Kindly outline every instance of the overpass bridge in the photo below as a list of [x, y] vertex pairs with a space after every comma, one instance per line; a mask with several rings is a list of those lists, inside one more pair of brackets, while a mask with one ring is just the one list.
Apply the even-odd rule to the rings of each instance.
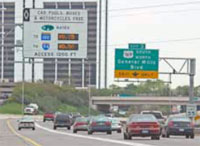
[[[97, 97], [92, 97], [91, 100], [91, 105], [95, 108], [101, 107], [105, 108], [109, 108], [111, 106], [128, 105], [185, 105], [189, 104], [189, 97], [174, 97], [172, 96], [168, 97], [163, 97], [149, 96], [143, 97], [145, 96], [139, 97], [127, 97], [109, 96], [99, 96]], [[200, 100], [193, 102], [197, 105], [200, 105]]]

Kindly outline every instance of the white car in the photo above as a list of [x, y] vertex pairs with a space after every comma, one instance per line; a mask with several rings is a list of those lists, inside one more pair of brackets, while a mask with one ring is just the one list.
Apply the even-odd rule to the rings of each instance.
[[151, 114], [155, 116], [158, 121], [161, 125], [162, 127], [164, 124], [166, 119], [163, 115], [161, 111], [142, 111], [141, 114]]
[[35, 124], [33, 119], [34, 118], [25, 116], [23, 117], [19, 120], [17, 121], [19, 122], [18, 125], [18, 130], [21, 130], [22, 128], [35, 130]]

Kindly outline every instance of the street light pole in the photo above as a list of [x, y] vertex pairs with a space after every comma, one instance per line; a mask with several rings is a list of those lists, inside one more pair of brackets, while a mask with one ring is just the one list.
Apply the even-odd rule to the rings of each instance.
[[2, 39], [1, 44], [2, 45], [1, 52], [1, 82], [3, 82], [4, 78], [4, 32], [5, 34], [4, 29], [4, 15], [6, 8], [4, 6], [4, 2], [2, 2], [2, 9], [1, 7], [2, 15], [2, 27], [1, 28], [2, 32], [1, 39]]

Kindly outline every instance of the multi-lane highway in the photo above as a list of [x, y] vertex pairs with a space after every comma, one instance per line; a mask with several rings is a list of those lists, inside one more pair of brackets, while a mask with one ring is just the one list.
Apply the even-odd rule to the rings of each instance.
[[53, 126], [52, 122], [47, 122], [43, 123], [41, 120], [37, 120], [36, 125], [36, 129], [37, 130], [33, 131], [29, 129], [24, 129], [20, 131], [17, 130], [17, 119], [7, 119], [5, 118], [0, 120], [0, 146], [67, 146], [65, 145], [72, 146], [114, 146], [112, 145], [119, 146], [174, 146], [200, 146], [200, 136], [196, 136], [195, 139], [185, 139], [185, 137], [181, 137], [173, 136], [169, 138], [162, 138], [158, 141], [159, 140], [152, 140], [149, 138], [134, 138], [131, 140], [123, 140], [123, 135], [115, 133], [114, 131], [112, 135], [107, 135], [104, 133], [95, 133], [89, 137], [86, 132], [80, 132], [77, 134], [73, 134], [71, 130], [67, 130], [66, 128], [61, 128], [53, 131]]

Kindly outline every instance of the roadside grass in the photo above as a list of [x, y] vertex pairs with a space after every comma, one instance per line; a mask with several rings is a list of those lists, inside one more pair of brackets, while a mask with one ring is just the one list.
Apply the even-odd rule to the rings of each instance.
[[14, 102], [10, 102], [6, 103], [1, 106], [0, 107], [0, 113], [3, 114], [13, 114], [20, 115], [22, 113], [21, 108], [21, 104]]
[[[13, 102], [8, 102], [4, 103], [1, 107], [0, 105], [0, 114], [11, 114], [20, 115], [21, 113], [21, 104], [20, 104], [16, 102], [12, 101]], [[88, 107], [85, 106], [77, 107], [65, 104], [61, 104], [57, 109], [56, 111], [62, 112], [65, 113], [70, 113], [70, 112], [74, 113], [78, 112], [85, 116], [88, 115]], [[91, 110], [91, 114], [94, 115], [96, 115], [100, 113], [92, 109]], [[40, 111], [39, 114], [43, 114], [43, 111]]]

